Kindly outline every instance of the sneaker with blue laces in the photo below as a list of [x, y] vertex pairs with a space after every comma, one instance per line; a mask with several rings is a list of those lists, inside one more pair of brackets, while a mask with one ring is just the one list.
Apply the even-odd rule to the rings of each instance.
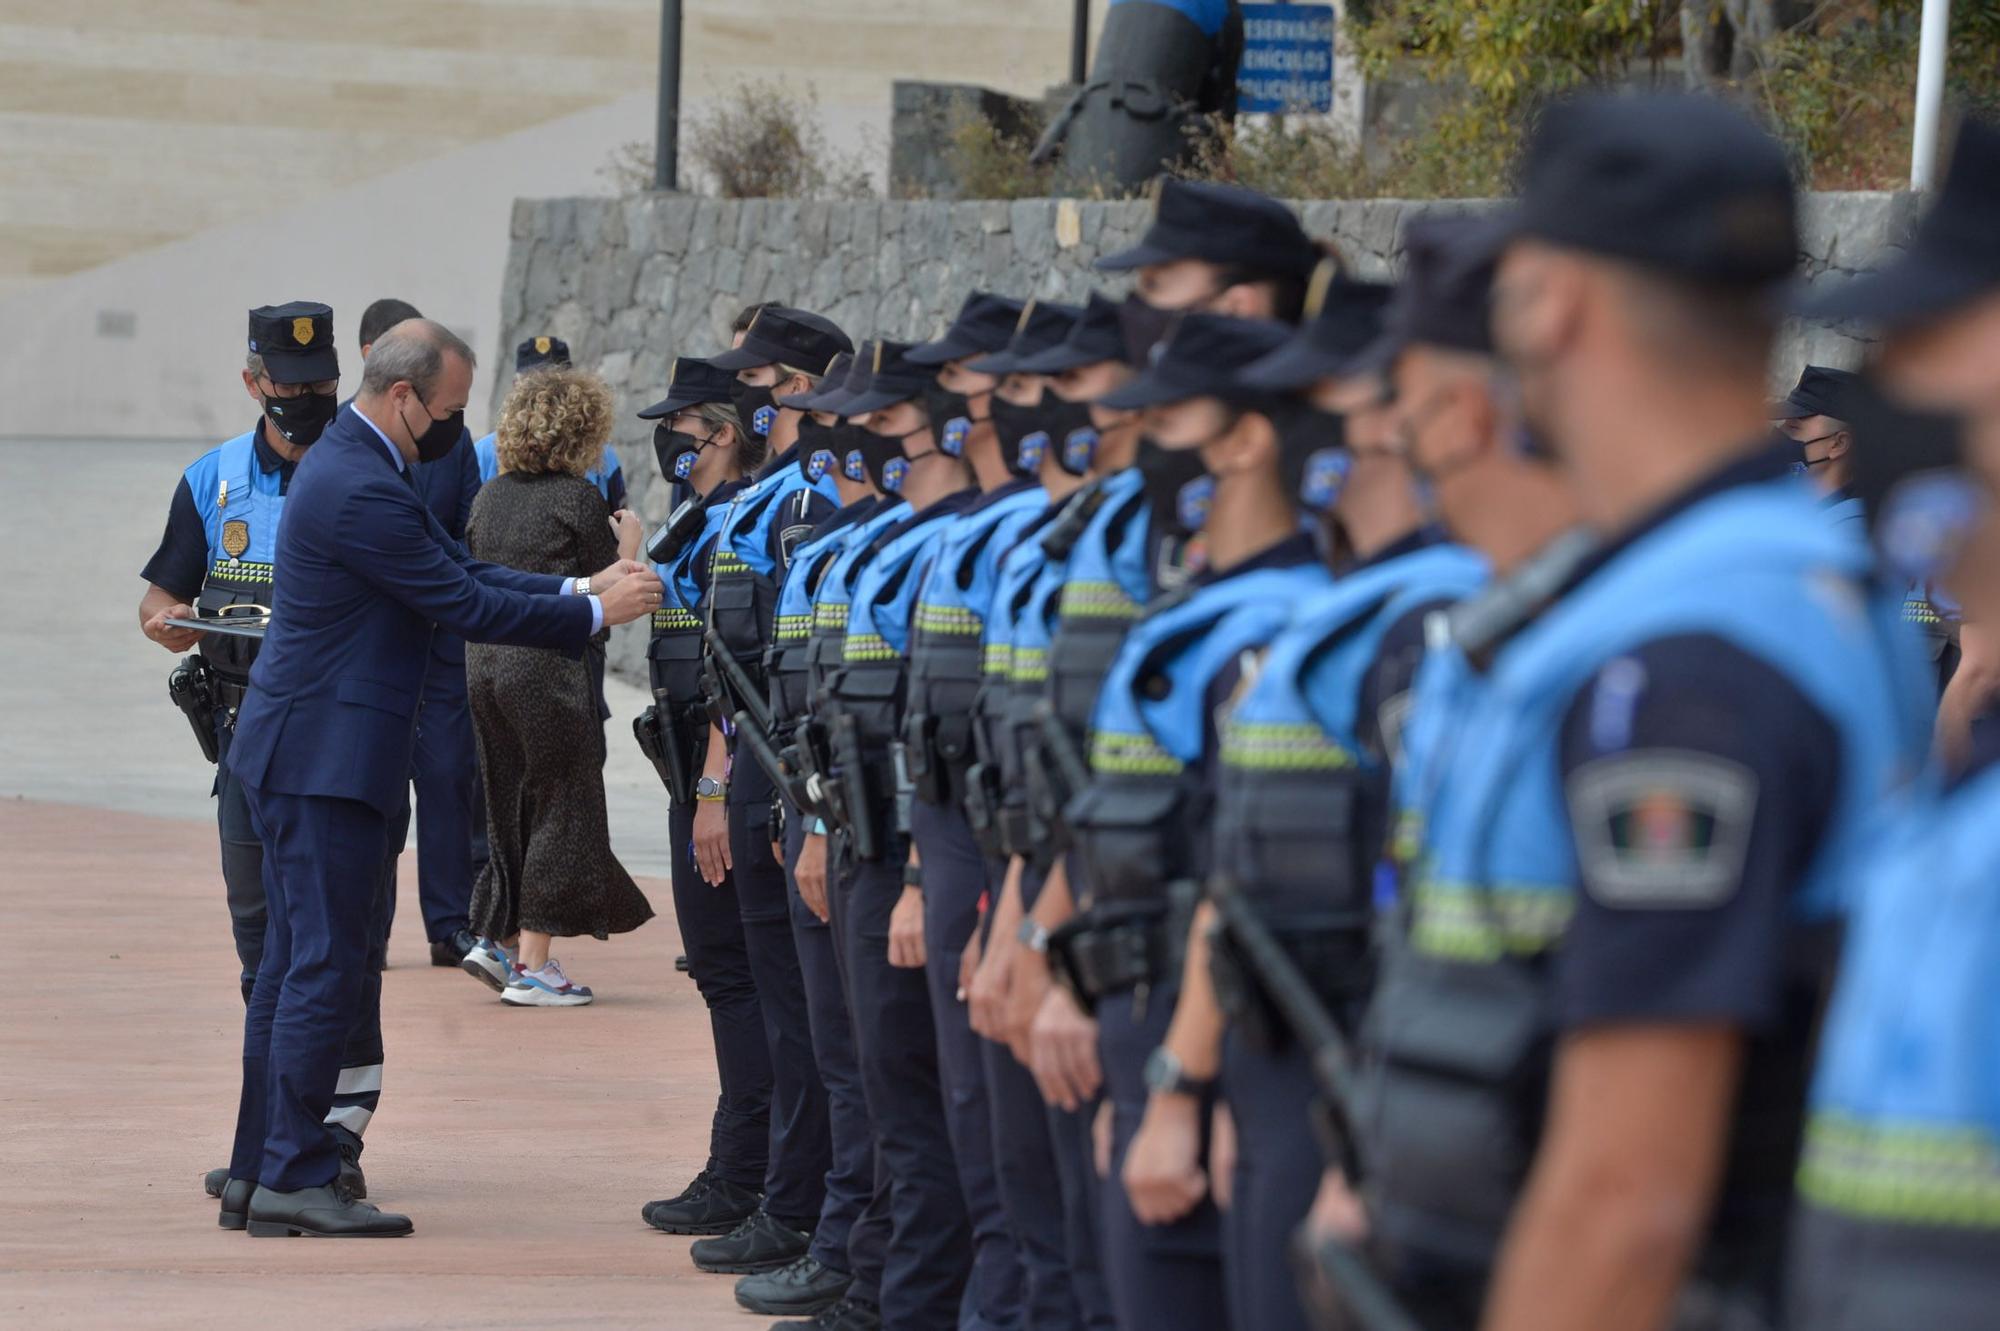
[[592, 991], [587, 987], [573, 984], [563, 972], [558, 962], [552, 957], [538, 970], [527, 970], [516, 965], [510, 979], [501, 992], [502, 1001], [511, 1005], [527, 1006], [565, 1007], [586, 1005], [594, 1001]]

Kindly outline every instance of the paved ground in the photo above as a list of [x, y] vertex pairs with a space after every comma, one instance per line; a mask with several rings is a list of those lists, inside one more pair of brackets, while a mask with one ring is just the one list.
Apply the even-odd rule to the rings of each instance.
[[[419, 928], [398, 930], [385, 986], [388, 1080], [366, 1157], [376, 1199], [416, 1218], [416, 1237], [375, 1243], [253, 1240], [218, 1230], [198, 1176], [225, 1158], [235, 1095], [241, 1022], [203, 763], [163, 688], [171, 658], [136, 633], [137, 571], [157, 541], [171, 487], [193, 450], [171, 445], [0, 443], [0, 580], [9, 590], [0, 632], [0, 929], [16, 971], [0, 1043], [0, 1327], [342, 1326], [377, 1328], [754, 1328], [764, 1323], [734, 1309], [729, 1279], [694, 1272], [683, 1240], [657, 1235], [638, 1221], [637, 1207], [700, 1166], [715, 1087], [707, 1027], [694, 986], [671, 967], [678, 945], [666, 883], [642, 879], [661, 917], [633, 936], [564, 946], [564, 961], [602, 997], [588, 1010], [509, 1010], [463, 974], [428, 967]], [[667, 865], [662, 792], [626, 736], [638, 692], [617, 697], [609, 780], [615, 846], [636, 871], [658, 875]], [[403, 900], [414, 902], [414, 867], [405, 855]]]

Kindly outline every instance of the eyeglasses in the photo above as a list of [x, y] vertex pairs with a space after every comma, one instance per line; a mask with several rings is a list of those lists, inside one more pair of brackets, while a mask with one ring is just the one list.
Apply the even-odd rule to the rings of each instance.
[[306, 383], [278, 383], [265, 374], [262, 381], [270, 391], [267, 395], [278, 398], [294, 398], [310, 393], [320, 395], [331, 396], [337, 393], [340, 379], [336, 378]]

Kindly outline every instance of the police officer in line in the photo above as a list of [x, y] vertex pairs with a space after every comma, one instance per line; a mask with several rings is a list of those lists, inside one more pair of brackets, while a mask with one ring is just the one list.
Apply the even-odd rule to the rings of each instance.
[[857, 356], [837, 354], [815, 390], [776, 399], [778, 405], [803, 410], [797, 452], [801, 465], [833, 477], [841, 507], [803, 539], [793, 553], [777, 603], [769, 661], [770, 743], [782, 756], [791, 779], [779, 791], [786, 800], [783, 859], [791, 885], [791, 918], [818, 1073], [827, 1091], [831, 1160], [825, 1179], [825, 1199], [806, 1254], [778, 1270], [743, 1276], [735, 1290], [737, 1304], [753, 1312], [813, 1319], [784, 1325], [863, 1331], [879, 1326], [880, 1281], [889, 1225], [886, 1181], [882, 1178], [856, 1052], [836, 898], [827, 893], [823, 858], [800, 879], [800, 859], [808, 842], [824, 847], [824, 736], [814, 719], [814, 700], [823, 674], [814, 659], [838, 661], [846, 600], [860, 554], [875, 537], [908, 513], [882, 475], [892, 448], [849, 422], [842, 409]]
[[[723, 821], [722, 838], [715, 837], [714, 819], [697, 818], [693, 834], [723, 850], [735, 887], [772, 1065], [771, 1146], [762, 1207], [728, 1235], [695, 1244], [691, 1251], [698, 1268], [748, 1274], [783, 1267], [806, 1255], [822, 1207], [830, 1146], [826, 1092], [813, 1059], [804, 988], [791, 927], [790, 892], [780, 855], [783, 805], [768, 771], [730, 735], [711, 734], [707, 779], [722, 786], [723, 801], [702, 806]], [[755, 314], [740, 344], [711, 358], [713, 367], [735, 373], [734, 401], [740, 422], [768, 443], [769, 455], [759, 472], [731, 500], [712, 553], [703, 612], [709, 652], [729, 652], [734, 670], [707, 662], [711, 696], [727, 716], [746, 705], [741, 697], [728, 701], [734, 676], [745, 676], [757, 701], [767, 695], [766, 653], [773, 639], [776, 598], [793, 552], [808, 533], [836, 509], [835, 484], [823, 468], [810, 475], [798, 463], [800, 410], [773, 401], [814, 388], [836, 355], [854, 349], [846, 335], [821, 315], [775, 306]]]
[[1773, 409], [1772, 418], [1780, 432], [1799, 445], [1801, 453], [1796, 469], [1811, 477], [1837, 520], [1859, 523], [1863, 517], [1860, 504], [1851, 493], [1851, 453], [1853, 438], [1846, 404], [1859, 377], [1853, 371], [1808, 365], [1789, 395]]
[[[1322, 1009], [1351, 1034], [1368, 993], [1375, 867], [1385, 847], [1389, 773], [1428, 615], [1478, 587], [1484, 562], [1432, 531], [1382, 380], [1397, 347], [1417, 334], [1458, 344], [1484, 339], [1483, 282], [1468, 301], [1438, 270], [1449, 258], [1446, 223], [1413, 223], [1405, 234], [1406, 276], [1382, 338], [1384, 287], [1343, 280], [1329, 260], [1315, 279], [1304, 330], [1241, 376], [1245, 384], [1301, 396], [1268, 408], [1305, 460], [1301, 499], [1338, 523], [1346, 562], [1334, 587], [1301, 603], [1219, 725], [1220, 771], [1214, 818], [1214, 875], [1245, 898], [1307, 978]], [[1316, 1158], [1311, 1052], [1284, 1024], [1253, 968], [1219, 941], [1210, 975], [1212, 904], [1203, 903], [1189, 932], [1180, 998], [1161, 1045], [1187, 1076], [1218, 1080], [1236, 1142], [1230, 1205], [1225, 1213], [1223, 1262], [1233, 1325], [1304, 1329], [1307, 1320], [1291, 1279], [1290, 1236], [1306, 1213], [1317, 1180], [1302, 1164]], [[1150, 1107], [1124, 1172], [1136, 1206], [1176, 1210], [1198, 1165], [1198, 1138], [1175, 1130], [1176, 1116]], [[1314, 404], [1344, 400], [1365, 404], [1339, 417]]]
[[[524, 340], [516, 347], [515, 372], [517, 376], [543, 366], [569, 366], [572, 362], [570, 348], [564, 340], [549, 334], [538, 334]], [[598, 489], [613, 512], [626, 507], [627, 489], [621, 462], [613, 445], [607, 442], [601, 462], [586, 472], [584, 478]], [[479, 481], [483, 485], [497, 474], [499, 467], [495, 433], [490, 433], [474, 443]]]
[[[140, 574], [149, 583], [138, 610], [144, 635], [174, 654], [197, 649], [176, 671], [170, 692], [192, 720], [205, 752], [214, 762], [222, 872], [246, 1004], [263, 954], [267, 911], [262, 872], [263, 850], [228, 759], [237, 713], [246, 695], [257, 639], [177, 627], [166, 621], [268, 611], [278, 522], [293, 471], [338, 410], [339, 369], [330, 308], [315, 302], [292, 302], [250, 310], [243, 384], [260, 411], [252, 429], [208, 451], [189, 466], [175, 489], [161, 543]], [[362, 1133], [380, 1092], [379, 975], [343, 1058], [341, 1085], [348, 1094], [331, 1126], [341, 1146], [341, 1182], [357, 1196], [367, 1195], [358, 1162]], [[222, 1196], [227, 1167], [207, 1173], [203, 1185], [210, 1196]]]
[[1805, 1073], [1828, 967], [1841, 872], [1860, 848], [1867, 818], [1922, 755], [1921, 711], [1893, 615], [1859, 544], [1835, 528], [1791, 470], [1797, 447], [1768, 445], [1764, 374], [1776, 329], [1771, 294], [1796, 265], [1795, 197], [1784, 152], [1755, 125], [1717, 100], [1653, 95], [1579, 98], [1550, 108], [1530, 141], [1493, 288], [1494, 343], [1517, 376], [1527, 432], [1571, 477], [1584, 519], [1603, 542], [1548, 607], [1527, 609], [1475, 659], [1477, 693], [1423, 764], [1434, 776], [1403, 934], [1392, 935], [1372, 1009], [1358, 1123], [1371, 1254], [1427, 1325], [1438, 1326], [1772, 1325]]
[[647, 553], [663, 586], [663, 601], [652, 617], [647, 664], [654, 703], [640, 721], [640, 732], [668, 787], [670, 843], [676, 847], [671, 876], [676, 918], [690, 973], [708, 1010], [720, 1088], [705, 1166], [679, 1194], [646, 1204], [641, 1215], [654, 1227], [675, 1234], [726, 1235], [758, 1211], [769, 1159], [772, 1072], [763, 1016], [732, 876], [719, 864], [699, 864], [694, 829], [698, 809], [719, 808], [723, 793], [704, 778], [713, 731], [702, 674], [702, 612], [710, 585], [710, 560], [732, 500], [763, 461], [765, 441], [744, 429], [733, 403], [735, 376], [701, 359], [681, 357], [672, 364], [665, 397], [638, 414], [655, 423], [654, 446], [661, 475], [691, 494], [650, 543]]
[[[911, 938], [892, 935], [892, 919], [907, 887], [922, 888], [921, 872], [910, 859], [907, 764], [899, 760], [914, 605], [927, 558], [951, 520], [978, 500], [968, 465], [941, 446], [942, 424], [931, 421], [922, 402], [935, 370], [908, 360], [908, 343], [882, 340], [871, 348], [864, 377], [844, 406], [851, 419], [899, 451], [884, 468], [910, 512], [871, 541], [848, 596], [839, 663], [828, 670], [819, 702], [828, 751], [827, 779], [840, 815], [827, 895], [837, 899], [860, 1070], [887, 1187], [890, 1234], [880, 1280], [880, 1319], [888, 1327], [956, 1327], [971, 1264], [971, 1233], [954, 1159], [942, 1095], [936, 1029], [923, 972], [909, 966]], [[801, 857], [800, 884], [806, 883], [808, 861], [828, 859], [825, 838], [810, 837]]]
[[1056, 340], [1070, 321], [1061, 307], [974, 292], [940, 340], [910, 348], [911, 363], [939, 367], [925, 400], [926, 416], [937, 426], [939, 447], [968, 463], [981, 493], [977, 501], [943, 526], [922, 566], [906, 653], [908, 663], [902, 749], [912, 788], [910, 865], [917, 884], [905, 888], [891, 921], [891, 962], [926, 970], [948, 1128], [972, 1231], [974, 1262], [966, 1293], [965, 1325], [1008, 1328], [1068, 1307], [1058, 1262], [1042, 1261], [1025, 1270], [1021, 1242], [1037, 1243], [1018, 1210], [1006, 1206], [996, 1149], [997, 1105], [991, 1105], [980, 1044], [958, 995], [961, 956], [971, 937], [991, 874], [966, 816], [967, 775], [974, 761], [973, 708], [981, 684], [983, 636], [1001, 556], [1048, 501], [1038, 475], [1049, 448], [1035, 409], [1017, 410], [995, 393], [1017, 335]]
[[[486, 859], [484, 808], [464, 671], [464, 643], [458, 636], [441, 630], [433, 635], [410, 777], [416, 793], [418, 892], [433, 966], [460, 967], [477, 942], [467, 927], [474, 879]], [[437, 459], [419, 463], [410, 474], [421, 499], [448, 535], [462, 544], [481, 478], [470, 448], [458, 447]], [[364, 364], [375, 342], [397, 324], [422, 315], [409, 301], [383, 297], [366, 306], [356, 335]], [[394, 916], [397, 860], [407, 840], [411, 811], [407, 806], [389, 826], [389, 915]], [[388, 921], [384, 921], [382, 962], [385, 966]]]
[[[1186, 1073], [1159, 1049], [1180, 983], [1181, 955], [1207, 845], [1214, 776], [1213, 712], [1235, 686], [1239, 655], [1267, 643], [1295, 602], [1327, 585], [1328, 575], [1301, 523], [1300, 490], [1306, 467], [1299, 434], [1281, 435], [1270, 393], [1241, 386], [1239, 372], [1287, 341], [1287, 325], [1192, 314], [1179, 324], [1140, 374], [1102, 399], [1108, 407], [1146, 410], [1146, 429], [1159, 448], [1198, 455], [1205, 474], [1181, 495], [1183, 524], [1201, 530], [1206, 562], [1185, 593], [1153, 604], [1124, 640], [1105, 679], [1092, 721], [1089, 783], [1066, 810], [1089, 912], [1066, 949], [1073, 980], [1096, 1009], [1110, 1121], [1110, 1157], [1103, 1217], [1104, 1260], [1120, 1325], [1229, 1325], [1220, 1264], [1219, 1216], [1203, 1185], [1162, 1206], [1120, 1184], [1143, 1115], [1205, 1137], [1214, 1100], [1212, 1079]], [[1206, 1179], [1198, 1149], [1194, 1177]]]
[[[1990, 1092], [2000, 991], [1994, 965], [2000, 788], [1987, 749], [1951, 775], [1932, 774], [1910, 809], [1857, 866], [1841, 979], [1824, 1034], [1798, 1183], [1800, 1206], [1790, 1268], [1788, 1326], [1878, 1331], [1909, 1326], [1962, 1331], [1991, 1324], [2000, 1265], [2000, 1230], [1992, 1200], [2000, 1186], [2000, 1107]], [[2000, 127], [1969, 120], [1961, 127], [1944, 184], [1906, 252], [1881, 270], [1809, 301], [1807, 315], [1865, 322], [1884, 339], [1852, 408], [1858, 473], [1888, 571], [1913, 582], [1944, 581], [1979, 622], [2000, 622], [2000, 528], [1993, 517], [2000, 480], [2000, 412], [1992, 394], [1994, 351], [2000, 344], [2000, 244], [1991, 225], [2000, 175]]]
[[1138, 245], [1097, 260], [1100, 271], [1134, 273], [1134, 294], [1158, 309], [1207, 311], [1242, 317], [1298, 322], [1309, 282], [1323, 251], [1307, 236], [1293, 210], [1279, 201], [1238, 186], [1162, 178], [1152, 190], [1153, 216]]

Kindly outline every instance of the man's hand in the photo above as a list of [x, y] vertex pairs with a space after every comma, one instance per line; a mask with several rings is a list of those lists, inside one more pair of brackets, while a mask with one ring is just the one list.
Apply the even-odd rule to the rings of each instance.
[[1312, 1237], [1319, 1240], [1332, 1239], [1351, 1245], [1358, 1245], [1366, 1239], [1369, 1229], [1366, 1211], [1359, 1197], [1348, 1183], [1343, 1173], [1336, 1169], [1328, 1169], [1323, 1173], [1321, 1185], [1307, 1217], [1306, 1226]]
[[168, 625], [165, 621], [169, 618], [194, 618], [196, 613], [192, 607], [183, 603], [176, 603], [164, 607], [142, 620], [142, 630], [147, 637], [172, 653], [185, 652], [194, 646], [203, 635], [201, 631]]
[[983, 953], [983, 929], [976, 924], [961, 952], [957, 982], [957, 1000], [963, 1004], [968, 1001], [971, 986]]
[[1031, 1064], [1032, 1052], [1030, 1037], [1031, 1029], [1053, 984], [1047, 956], [1020, 944], [1011, 971], [1011, 981], [1001, 1014], [1003, 1037], [1017, 1060], [1025, 1066]]
[[1233, 1197], [1233, 1178], [1237, 1156], [1237, 1139], [1233, 1116], [1227, 1104], [1217, 1101], [1212, 1112], [1208, 1168], [1211, 1191], [1219, 1208], [1229, 1210]]
[[1051, 986], [1032, 1025], [1029, 1038], [1030, 1066], [1045, 1102], [1072, 1113], [1095, 1097], [1103, 1081], [1098, 1056], [1098, 1029], [1095, 1019], [1083, 1013], [1069, 991]]
[[1202, 1106], [1194, 1096], [1180, 1094], [1155, 1094], [1150, 1098], [1138, 1131], [1129, 1148], [1121, 1176], [1136, 1218], [1148, 1225], [1167, 1225], [1189, 1214], [1207, 1193], [1208, 1180], [1200, 1159]]
[[926, 953], [923, 922], [924, 898], [920, 888], [906, 884], [889, 918], [888, 959], [892, 966], [908, 969], [920, 969], [925, 965]]
[[[661, 604], [662, 590], [658, 577], [649, 569], [638, 567], [635, 571], [623, 576], [614, 586], [599, 595], [605, 625], [609, 627], [633, 621], [651, 613]], [[593, 576], [593, 589], [597, 585]]]
[[697, 800], [693, 823], [694, 850], [697, 867], [704, 880], [712, 886], [721, 886], [732, 865], [728, 841], [726, 805], [721, 800]]
[[827, 836], [813, 831], [804, 838], [800, 855], [795, 870], [795, 878], [802, 901], [811, 913], [822, 922], [829, 922], [826, 867], [827, 855]]
[[610, 524], [617, 541], [621, 564], [637, 560], [644, 534], [643, 526], [638, 516], [629, 509], [620, 509], [610, 516]]
[[631, 575], [647, 570], [648, 566], [634, 558], [622, 557], [605, 569], [591, 575], [591, 593], [601, 595]]
[[969, 1018], [973, 1031], [990, 1040], [1004, 1042], [1003, 1024], [1005, 1000], [1010, 987], [1012, 959], [1019, 948], [1019, 941], [1001, 936], [997, 927], [989, 939], [968, 992]]

